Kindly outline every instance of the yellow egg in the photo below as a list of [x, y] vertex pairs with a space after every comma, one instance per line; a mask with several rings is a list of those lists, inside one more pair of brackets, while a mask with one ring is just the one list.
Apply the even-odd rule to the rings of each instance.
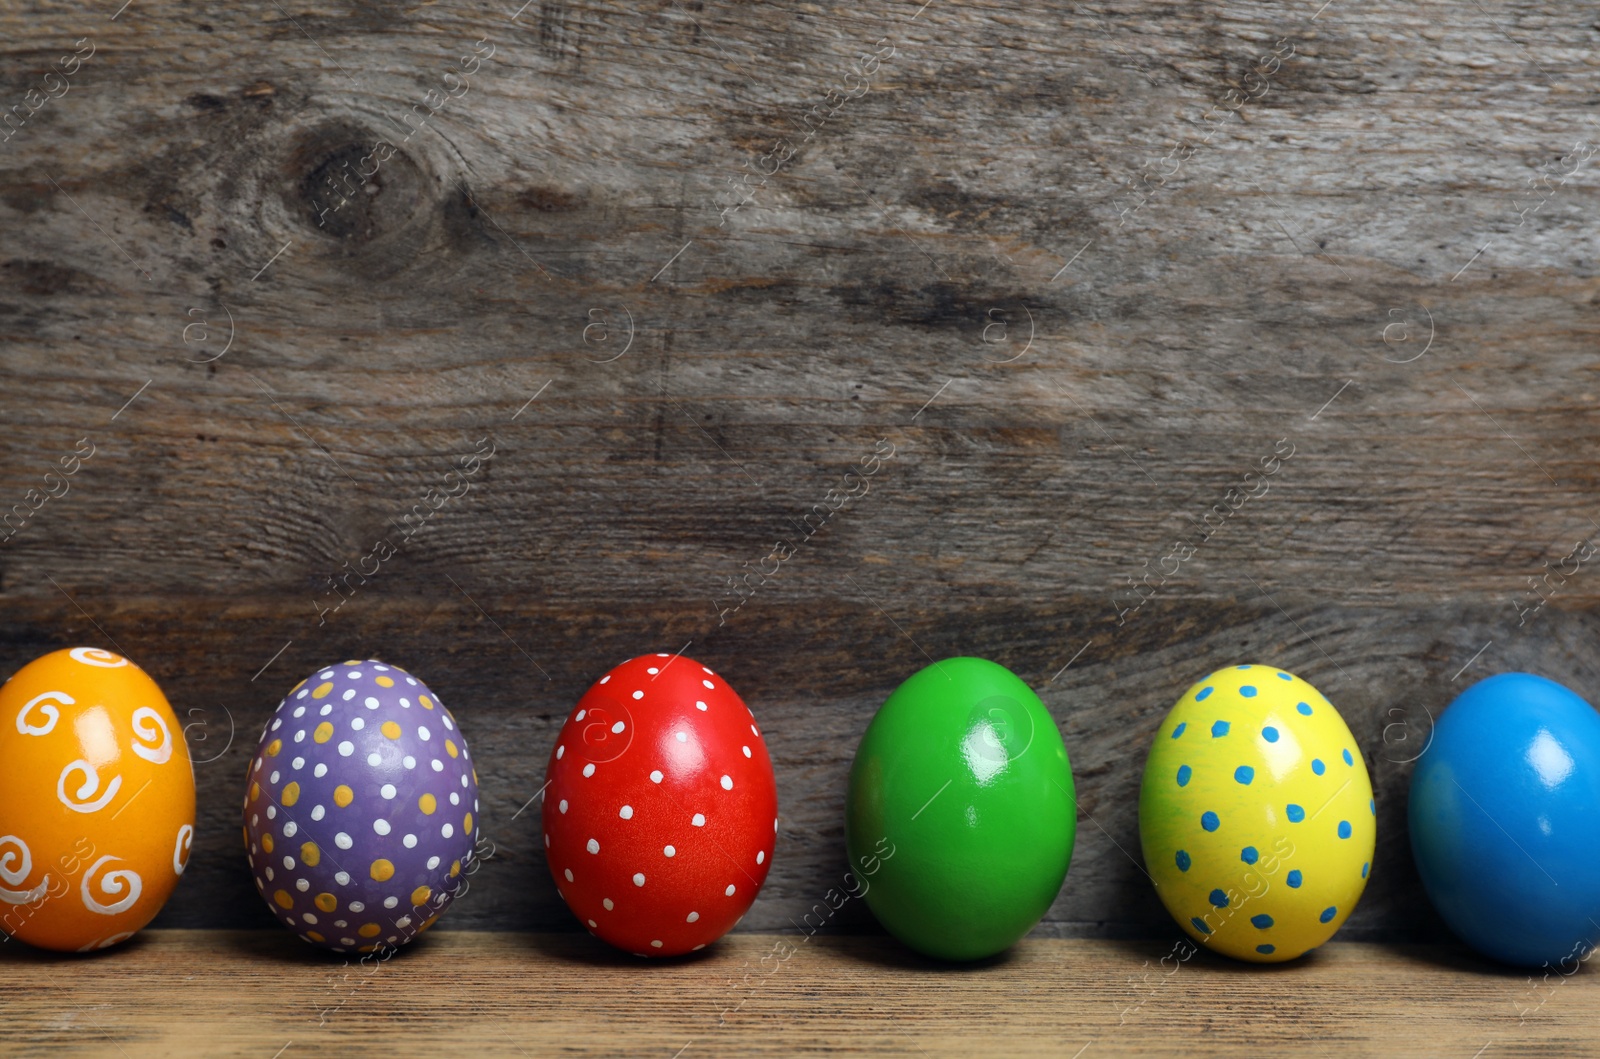
[[1271, 666], [1241, 665], [1217, 671], [1189, 688], [1158, 729], [1143, 775], [1139, 811], [1141, 840], [1146, 867], [1169, 914], [1201, 945], [1239, 959], [1270, 963], [1293, 959], [1327, 941], [1349, 916], [1365, 887], [1375, 844], [1375, 804], [1365, 763], [1348, 728], [1334, 707], [1309, 683]]

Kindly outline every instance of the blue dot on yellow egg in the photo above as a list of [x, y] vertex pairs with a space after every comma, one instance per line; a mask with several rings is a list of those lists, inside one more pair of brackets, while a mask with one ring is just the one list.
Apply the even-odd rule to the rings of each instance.
[[1175, 861], [1176, 865], [1180, 871], [1187, 872], [1191, 866], [1192, 861], [1190, 856], [1185, 850], [1178, 850], [1176, 854]]
[[1218, 815], [1213, 811], [1207, 811], [1202, 814], [1201, 821], [1202, 828], [1209, 832], [1215, 832], [1221, 824]]
[[1270, 915], [1266, 914], [1258, 914], [1251, 918], [1252, 925], [1259, 929], [1266, 929], [1272, 927], [1274, 921]]
[[1333, 905], [1323, 910], [1319, 918], [1320, 922], [1325, 923], [1329, 922], [1337, 915], [1337, 909]]
[[1221, 908], [1226, 908], [1229, 904], [1229, 899], [1227, 895], [1220, 889], [1213, 889], [1209, 895], [1209, 900], [1214, 907]]
[[1238, 767], [1235, 771], [1234, 777], [1237, 782], [1244, 785], [1249, 785], [1254, 778], [1254, 770], [1251, 766], [1243, 765]]
[[1265, 726], [1262, 730], [1262, 736], [1268, 743], [1276, 743], [1279, 738], [1279, 732], [1274, 726]]
[[1324, 774], [1326, 770], [1326, 764], [1319, 759], [1313, 759], [1311, 767], [1314, 774], [1320, 776]]
[[1338, 834], [1341, 839], [1350, 839], [1352, 832], [1351, 824], [1347, 821], [1340, 821], [1337, 830]]
[[1289, 803], [1286, 808], [1286, 815], [1288, 820], [1293, 823], [1297, 823], [1302, 822], [1305, 818], [1305, 811], [1299, 804]]
[[1214, 738], [1227, 735], [1229, 728], [1229, 722], [1222, 720], [1218, 720], [1212, 726], [1211, 733]]
[[1192, 773], [1192, 769], [1187, 765], [1183, 765], [1178, 768], [1176, 777], [1178, 786], [1183, 787], [1189, 783]]
[[1302, 884], [1303, 878], [1301, 870], [1296, 869], [1290, 871], [1287, 876], [1287, 882], [1290, 888], [1299, 888]]
[[1257, 850], [1254, 846], [1245, 846], [1241, 852], [1240, 857], [1243, 862], [1247, 864], [1256, 864], [1260, 856]]

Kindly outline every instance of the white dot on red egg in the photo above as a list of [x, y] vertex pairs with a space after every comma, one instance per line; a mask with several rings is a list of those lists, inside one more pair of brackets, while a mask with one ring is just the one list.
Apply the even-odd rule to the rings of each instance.
[[727, 775], [723, 775], [720, 780], [720, 784], [723, 789], [731, 791], [733, 788], [733, 782], [731, 777]]
[[609, 898], [605, 898], [602, 902], [604, 908], [609, 911], [614, 909], [614, 902]]
[[586, 715], [587, 711], [581, 709], [577, 711], [574, 717], [574, 721], [581, 722]]
[[714, 689], [714, 684], [709, 680], [702, 680], [703, 686], [708, 689]]
[[699, 918], [699, 913], [695, 911], [691, 911], [686, 918], [686, 922], [691, 923], [697, 922]]
[[679, 743], [687, 743], [687, 733], [683, 731], [679, 731], [674, 735]]
[[620, 818], [625, 820], [633, 818], [634, 811], [631, 805], [623, 805], [619, 811]]
[[663, 947], [663, 942], [659, 940], [651, 940], [650, 945], [654, 948], [659, 948]]
[[561, 799], [558, 805], [559, 813], [566, 814], [568, 810], [569, 804], [566, 799]]
[[663, 779], [663, 774], [660, 770], [655, 770], [650, 773], [650, 780], [654, 783], [660, 784]]
[[596, 770], [594, 763], [590, 762], [585, 765], [582, 771], [582, 775], [585, 777], [592, 777]]
[[564, 870], [564, 876], [569, 883], [574, 881], [574, 875], [570, 868]]
[[700, 827], [705, 825], [705, 816], [699, 812], [693, 815], [691, 822], [693, 826]]
[[752, 753], [749, 747], [746, 745], [741, 747], [743, 754], [747, 759], [752, 757]]
[[650, 667], [646, 670], [648, 674], [655, 675], [659, 673], [659, 669], [655, 667]]
[[644, 694], [642, 690], [635, 690], [632, 694], [632, 698], [635, 700], [641, 700]]
[[586, 844], [587, 851], [591, 854], [598, 854], [600, 849], [599, 841], [591, 837]]
[[696, 708], [703, 712], [708, 710], [708, 707], [706, 703], [702, 701], [696, 701]]
[[643, 873], [635, 873], [632, 878], [635, 885], [639, 887], [644, 886], [646, 879]]
[[597, 927], [597, 922], [590, 918], [587, 922], [588, 926], [592, 929]]
[[562, 745], [558, 745], [555, 756], [557, 760], [563, 759], [564, 753], [564, 744]]
[[670, 858], [676, 856], [676, 850], [674, 846], [669, 844], [664, 847], [663, 852], [665, 856]]
[[733, 884], [729, 884], [725, 891], [725, 896], [733, 896], [736, 891], [736, 886]]
[[625, 730], [625, 723], [621, 721], [616, 721], [610, 730], [615, 734], [619, 734]]

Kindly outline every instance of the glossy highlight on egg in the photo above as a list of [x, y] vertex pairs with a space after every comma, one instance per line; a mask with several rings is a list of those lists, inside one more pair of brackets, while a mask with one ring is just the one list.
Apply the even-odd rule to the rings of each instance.
[[1248, 663], [1218, 670], [1190, 687], [1159, 726], [1142, 777], [1139, 816], [1144, 863], [1166, 908], [1186, 934], [1212, 950], [1249, 962], [1278, 962], [1294, 959], [1328, 940], [1351, 914], [1369, 879], [1376, 836], [1376, 807], [1366, 766], [1350, 730], [1332, 704], [1308, 682], [1275, 667]]

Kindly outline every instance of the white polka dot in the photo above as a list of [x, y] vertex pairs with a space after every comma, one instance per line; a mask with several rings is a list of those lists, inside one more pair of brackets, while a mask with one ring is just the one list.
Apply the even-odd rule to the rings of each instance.
[[642, 699], [644, 694], [642, 690], [635, 690], [632, 694], [633, 699], [638, 700]]
[[753, 734], [759, 738], [760, 734], [755, 725], [752, 724], [750, 727]]
[[573, 718], [575, 722], [581, 722], [587, 714], [587, 710], [579, 709]]
[[358, 716], [352, 719], [350, 725], [352, 730], [357, 731], [364, 730], [365, 724], [364, 719]]
[[380, 818], [373, 821], [373, 828], [376, 833], [380, 835], [385, 835], [389, 834], [391, 829], [387, 820]]
[[691, 911], [686, 918], [686, 922], [691, 923], [697, 922], [699, 918], [699, 914], [695, 911]]
[[696, 701], [696, 708], [703, 712], [708, 710], [708, 707], [706, 703], [702, 701]]
[[704, 826], [705, 822], [705, 818], [703, 814], [697, 812], [692, 818], [692, 825], [698, 827]]
[[650, 943], [651, 947], [656, 948], [663, 948], [663, 942], [659, 940], [652, 940]]
[[431, 762], [431, 769], [436, 772], [441, 772], [444, 770], [444, 766], [441, 760], [437, 759], [433, 759]]
[[682, 731], [677, 731], [675, 735], [676, 740], [681, 743], [686, 743], [688, 737], [686, 732]]
[[655, 675], [659, 673], [659, 669], [655, 667], [647, 667], [647, 673], [651, 675]]
[[705, 688], [710, 689], [714, 689], [714, 684], [709, 680], [703, 680], [702, 683]]
[[285, 823], [283, 830], [284, 836], [292, 838], [296, 834], [298, 829], [297, 825], [292, 819]]
[[402, 708], [408, 708], [412, 705], [409, 699], [405, 697], [401, 697], [398, 701]]
[[747, 746], [742, 746], [741, 748], [743, 753], [746, 758], [751, 758], [752, 754], [751, 749]]
[[380, 765], [382, 760], [381, 753], [374, 751], [367, 756], [367, 762], [369, 766], [376, 767]]
[[441, 829], [441, 833], [444, 838], [451, 838], [454, 832], [453, 824], [445, 823]]
[[295, 859], [291, 856], [286, 855], [283, 859], [283, 864], [286, 870], [293, 870], [295, 866]]
[[[428, 861], [427, 864], [429, 870], [437, 869], [442, 860], [437, 856], [431, 856]], [[548, 846], [548, 836], [547, 834], [546, 839]]]
[[386, 799], [393, 799], [397, 793], [396, 787], [392, 784], [384, 784], [380, 790], [381, 796]]
[[418, 840], [416, 834], [408, 834], [403, 837], [403, 845], [407, 848], [414, 848], [417, 844]]
[[669, 844], [664, 847], [663, 852], [665, 856], [670, 858], [676, 856], [676, 850], [674, 846]]
[[327, 774], [328, 769], [326, 763], [320, 763], [313, 769], [314, 777], [321, 778]]
[[[396, 926], [403, 929], [409, 927], [412, 921], [410, 916], [405, 916], [396, 920]], [[392, 942], [399, 939], [391, 936], [390, 941]]]
[[309, 890], [309, 879], [301, 878], [296, 880], [296, 887], [298, 891], [305, 892]]
[[625, 805], [620, 808], [619, 815], [624, 820], [630, 819], [634, 816], [634, 811], [631, 805]]
[[608, 898], [604, 898], [602, 903], [604, 908], [609, 911], [614, 909], [614, 904], [612, 900]]
[[[317, 923], [317, 919], [315, 915], [309, 912], [304, 914], [302, 918], [306, 923], [314, 925]], [[305, 882], [305, 880], [300, 880], [300, 882]]]
[[561, 799], [558, 805], [558, 809], [563, 815], [567, 812], [569, 802], [565, 799]]
[[621, 721], [617, 721], [613, 725], [611, 730], [613, 734], [619, 734], [623, 732], [625, 728], [625, 723]]
[[454, 730], [454, 726], [450, 716], [446, 714], [441, 717], [442, 722], [447, 730]]
[[555, 756], [557, 760], [561, 760], [564, 755], [564, 745], [558, 745]]
[[420, 739], [427, 742], [430, 738], [430, 731], [424, 726], [419, 726], [417, 729], [417, 734]]
[[305, 730], [301, 730], [296, 732], [294, 740], [295, 743], [303, 742], [306, 734]]
[[575, 882], [573, 873], [570, 869], [564, 869], [564, 876], [569, 883]]
[[697, 951], [705, 948], [705, 943], [700, 943], [695, 945], [691, 951]]
[[725, 896], [733, 896], [736, 890], [735, 884], [729, 884], [725, 891]]
[[356, 694], [356, 689], [348, 689], [343, 693], [342, 698], [344, 701], [348, 701], [354, 698]]
[[351, 669], [347, 671], [347, 679], [357, 679], [362, 675], [359, 669]]
[[756, 858], [756, 863], [759, 865], [764, 863], [765, 854], [764, 851], [758, 851]]
[[[338, 871], [335, 876], [335, 880], [340, 885], [348, 885], [350, 882], [350, 877], [348, 873], [343, 871]], [[355, 910], [353, 903], [352, 910]]]
[[275, 879], [275, 871], [269, 866], [264, 868], [264, 873], [268, 881], [271, 881]]
[[275, 785], [279, 782], [281, 774], [279, 771], [275, 770], [270, 775], [270, 782]]
[[364, 705], [369, 709], [378, 709], [380, 706], [380, 701], [375, 697], [369, 696], [364, 699]]
[[702, 671], [708, 675], [714, 675], [713, 671], [707, 667], [702, 666]]
[[[549, 835], [546, 833], [544, 836], [544, 843], [547, 849], [550, 847], [551, 841]], [[432, 859], [437, 860], [437, 857]], [[431, 868], [435, 865], [430, 865]]]
[[591, 919], [587, 921], [588, 926], [592, 929], [597, 928], [597, 924], [595, 920]]
[[385, 908], [392, 909], [398, 906], [398, 898], [394, 896], [386, 897], [383, 903]]
[[277, 814], [275, 806], [269, 806], [266, 811], [266, 815], [269, 820], [274, 820]]
[[283, 722], [280, 717], [272, 722], [271, 730], [276, 731], [281, 727]]
[[354, 744], [348, 740], [338, 743], [338, 751], [341, 756], [348, 757], [354, 753]]
[[[303, 689], [296, 695], [296, 699], [302, 699], [308, 695], [310, 689]], [[297, 712], [296, 717], [301, 716]]]
[[322, 820], [325, 814], [325, 808], [321, 804], [314, 806], [311, 814], [311, 818], [314, 822]]
[[302, 757], [296, 757], [292, 763], [292, 767], [296, 770], [303, 768], [306, 760]]
[[450, 797], [450, 801], [452, 805], [460, 805], [460, 795], [456, 792], [451, 792]]
[[591, 837], [587, 842], [586, 847], [590, 854], [598, 854], [600, 847], [598, 841]]
[[319, 716], [325, 717], [332, 713], [333, 708], [333, 704], [330, 703], [323, 705], [319, 711]]
[[730, 776], [726, 775], [723, 775], [720, 780], [720, 784], [724, 790], [729, 790], [730, 792], [733, 788], [733, 782]]
[[405, 755], [401, 761], [406, 769], [414, 769], [416, 765], [416, 760], [414, 756], [410, 755]]
[[636, 886], [641, 887], [645, 884], [645, 876], [641, 873], [635, 873], [633, 876], [633, 881]]
[[595, 771], [595, 766], [592, 762], [585, 765], [582, 771], [582, 775], [585, 777], [589, 777], [593, 775]]
[[650, 772], [650, 777], [651, 781], [658, 784], [662, 782], [663, 778], [663, 773], [658, 770]]
[[611, 674], [608, 673], [600, 679], [599, 684], [604, 684], [608, 682], [611, 678]]

